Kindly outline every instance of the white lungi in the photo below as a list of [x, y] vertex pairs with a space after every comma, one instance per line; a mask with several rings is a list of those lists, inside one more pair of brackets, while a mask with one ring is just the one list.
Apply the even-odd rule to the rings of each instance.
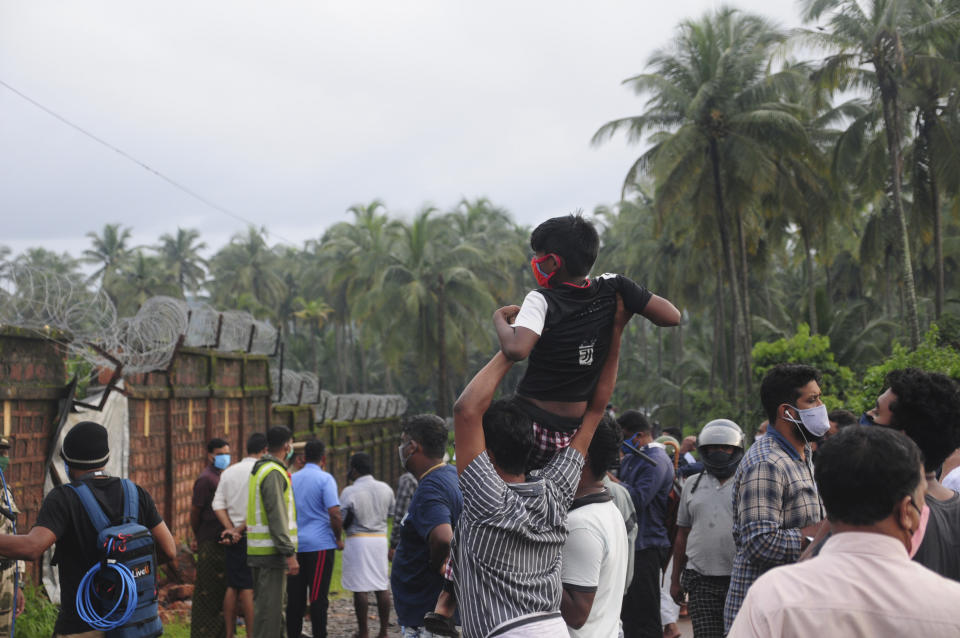
[[343, 588], [352, 592], [384, 591], [389, 589], [388, 566], [388, 542], [385, 534], [371, 535], [360, 534], [346, 537], [342, 557], [342, 570], [341, 583]]

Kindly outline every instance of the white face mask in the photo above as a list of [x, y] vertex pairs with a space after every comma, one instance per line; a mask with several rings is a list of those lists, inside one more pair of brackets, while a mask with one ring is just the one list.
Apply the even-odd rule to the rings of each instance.
[[407, 443], [401, 443], [398, 447], [398, 451], [400, 463], [403, 470], [406, 470], [406, 464], [409, 459], [409, 455], [405, 455], [404, 450], [410, 444], [409, 440]]
[[800, 418], [800, 422], [785, 413], [784, 418], [789, 421], [802, 426], [811, 434], [819, 439], [825, 435], [830, 429], [830, 425], [826, 405], [820, 405], [813, 408], [805, 409], [799, 409], [793, 406]]

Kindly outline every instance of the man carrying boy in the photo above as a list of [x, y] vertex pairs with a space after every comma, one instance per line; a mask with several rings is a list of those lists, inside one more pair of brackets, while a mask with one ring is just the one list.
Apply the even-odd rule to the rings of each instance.
[[491, 405], [494, 393], [513, 362], [500, 352], [476, 375], [457, 400], [454, 411], [458, 470], [463, 496], [463, 508], [453, 549], [456, 572], [456, 593], [465, 635], [483, 638], [495, 634], [502, 638], [521, 636], [554, 638], [567, 632], [560, 614], [562, 592], [560, 552], [566, 536], [566, 515], [578, 484], [585, 454], [615, 385], [621, 332], [631, 313], [619, 309], [608, 344], [609, 352], [582, 424], [567, 448], [554, 456], [536, 479], [528, 482], [525, 472], [533, 444], [530, 418], [510, 400], [500, 400]]
[[673, 304], [620, 275], [606, 274], [591, 279], [587, 276], [597, 257], [600, 237], [591, 223], [578, 214], [554, 218], [541, 223], [531, 234], [530, 245], [535, 254], [531, 265], [540, 288], [527, 294], [522, 307], [508, 306], [495, 312], [494, 321], [503, 354], [514, 362], [530, 357], [528, 368], [517, 389], [517, 406], [532, 420], [536, 447], [528, 465], [531, 469], [542, 467], [558, 449], [565, 447], [580, 424], [611, 345], [610, 329], [617, 306], [618, 292], [627, 311], [644, 316], [658, 326], [673, 326], [679, 324], [681, 316]]

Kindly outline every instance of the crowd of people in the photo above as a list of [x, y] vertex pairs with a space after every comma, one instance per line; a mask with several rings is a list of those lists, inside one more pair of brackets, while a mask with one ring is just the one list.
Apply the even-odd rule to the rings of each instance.
[[[799, 363], [777, 364], [763, 377], [758, 398], [766, 418], [749, 446], [742, 428], [730, 419], [713, 419], [685, 438], [680, 430], [662, 430], [637, 409], [616, 414], [609, 402], [616, 383], [621, 338], [633, 314], [667, 327], [681, 321], [673, 304], [620, 275], [587, 276], [600, 248], [596, 230], [579, 215], [545, 221], [531, 234], [532, 268], [540, 288], [493, 315], [501, 348], [467, 385], [454, 406], [454, 464], [447, 462], [449, 432], [443, 418], [421, 414], [404, 420], [397, 453], [404, 471], [395, 489], [375, 478], [371, 456], [361, 452], [349, 457], [348, 485], [341, 490], [325, 468], [325, 445], [319, 439], [297, 444], [284, 426], [249, 436], [244, 459], [232, 464], [228, 442], [215, 438], [207, 444], [207, 465], [195, 483], [190, 517], [198, 566], [190, 631], [193, 638], [234, 638], [238, 616], [255, 638], [302, 638], [307, 612], [313, 638], [326, 636], [328, 596], [334, 564], [341, 559], [343, 589], [353, 592], [358, 638], [369, 638], [368, 615], [371, 592], [379, 615], [378, 638], [387, 636], [392, 605], [403, 636], [677, 638], [680, 609], [687, 609], [695, 637], [960, 636], [960, 388], [949, 376], [912, 369], [891, 371], [874, 407], [860, 417], [824, 406], [819, 370]], [[0, 533], [0, 557], [34, 560], [56, 541], [62, 603], [55, 634], [87, 638], [99, 635], [72, 603], [85, 573], [102, 559], [96, 533], [75, 494], [77, 484], [88, 484], [110, 520], [125, 516], [124, 482], [103, 472], [109, 453], [105, 429], [87, 421], [69, 430], [61, 452], [71, 482], [48, 493], [34, 528], [22, 535]], [[135, 521], [151, 532], [158, 554], [172, 559], [175, 545], [149, 494], [138, 488]], [[507, 372], [522, 358], [530, 361], [514, 395], [496, 399]], [[11, 615], [17, 605], [0, 594], [0, 605]]]

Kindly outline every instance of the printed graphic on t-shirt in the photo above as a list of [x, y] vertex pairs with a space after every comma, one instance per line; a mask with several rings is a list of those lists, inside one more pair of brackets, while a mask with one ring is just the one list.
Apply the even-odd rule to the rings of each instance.
[[578, 362], [580, 366], [591, 366], [594, 360], [594, 348], [596, 341], [596, 339], [587, 342], [581, 343], [579, 347], [579, 355]]

